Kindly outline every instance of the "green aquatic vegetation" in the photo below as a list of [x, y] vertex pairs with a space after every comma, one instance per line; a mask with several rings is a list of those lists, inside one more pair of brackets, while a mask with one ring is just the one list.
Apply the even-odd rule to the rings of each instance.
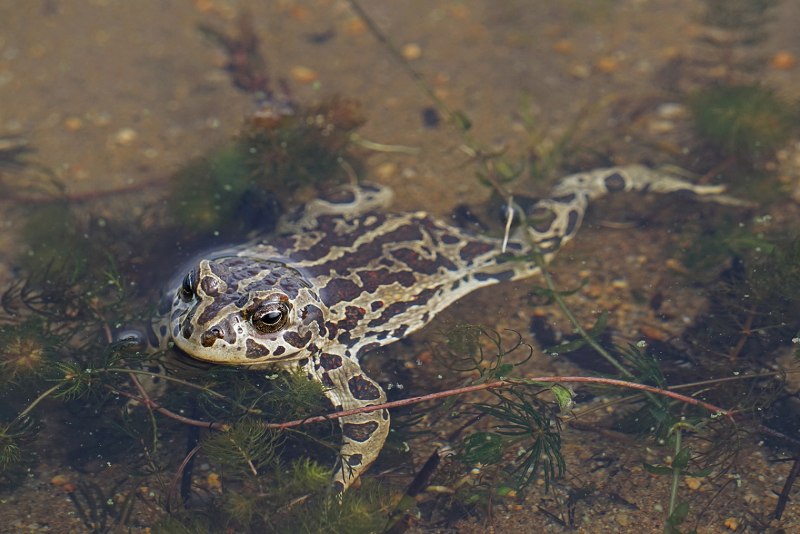
[[334, 98], [319, 104], [299, 109], [291, 114], [256, 115], [246, 124], [237, 141], [245, 157], [255, 183], [292, 189], [303, 185], [335, 182], [340, 180], [346, 175], [341, 162], [354, 159], [349, 154], [351, 134], [361, 126], [365, 120], [356, 101], [342, 98]]
[[228, 431], [209, 435], [203, 442], [202, 446], [204, 453], [218, 465], [232, 469], [238, 472], [249, 472], [256, 476], [265, 468], [273, 468], [278, 460], [277, 450], [280, 445], [282, 437], [279, 432], [265, 428], [262, 422], [251, 418], [246, 418], [234, 423]]
[[[529, 388], [511, 390], [495, 393], [497, 400], [492, 403], [475, 404], [475, 408], [480, 412], [493, 417], [497, 421], [492, 427], [492, 432], [474, 439], [470, 438], [466, 439], [463, 460], [483, 460], [488, 466], [503, 459], [501, 455], [497, 454], [500, 443], [505, 450], [517, 448], [524, 452], [515, 456], [503, 467], [504, 479], [500, 484], [522, 490], [541, 478], [547, 489], [553, 480], [562, 477], [567, 467], [561, 452], [561, 427], [556, 404], [538, 398], [542, 391], [533, 391]], [[476, 441], [483, 441], [480, 447], [474, 447]]]
[[701, 90], [689, 98], [689, 106], [693, 117], [695, 128], [701, 139], [715, 146], [727, 154], [746, 159], [757, 159], [771, 155], [773, 151], [787, 141], [790, 135], [796, 129], [797, 113], [796, 106], [780, 98], [773, 90], [757, 85], [735, 85], [711, 87]]
[[218, 237], [234, 237], [239, 239], [249, 231], [267, 232], [273, 228], [280, 213], [281, 202], [287, 200], [299, 187], [343, 181], [359, 165], [352, 151], [351, 135], [364, 122], [356, 101], [335, 98], [317, 105], [278, 112], [267, 108], [248, 119], [237, 138], [232, 144], [186, 166], [171, 177], [166, 205], [169, 209], [168, 217], [173, 224], [184, 231], [175, 232], [188, 238], [212, 235]]
[[516, 337], [511, 343], [506, 343], [500, 333], [479, 325], [467, 324], [458, 324], [443, 334], [444, 344], [439, 348], [438, 358], [449, 370], [457, 372], [468, 372], [473, 371], [478, 372], [483, 382], [503, 378], [512, 374], [515, 368], [527, 362], [533, 355], [533, 348], [523, 340], [521, 335], [515, 332], [508, 332]]
[[126, 527], [130, 527], [132, 509], [135, 498], [135, 490], [129, 490], [120, 502], [114, 497], [122, 483], [118, 483], [108, 492], [104, 491], [99, 485], [93, 483], [79, 482], [74, 491], [69, 492], [68, 496], [73, 505], [78, 516], [90, 533], [109, 533], [121, 531]]
[[35, 438], [38, 430], [38, 426], [34, 419], [27, 417], [19, 417], [10, 422], [0, 425], [0, 481], [4, 480], [6, 474], [14, 468], [23, 463], [26, 458], [25, 450]]
[[729, 266], [709, 285], [709, 312], [701, 317], [685, 336], [691, 343], [710, 351], [715, 357], [712, 361], [752, 360], [756, 362], [768, 356], [774, 349], [786, 345], [800, 327], [798, 312], [800, 308], [800, 239], [781, 236], [773, 236], [749, 232], [725, 240], [731, 260]]
[[[605, 99], [584, 107], [577, 113], [563, 130], [557, 131], [543, 120], [531, 95], [523, 94], [520, 99], [517, 115], [526, 137], [527, 162], [526, 166], [530, 177], [536, 182], [553, 179], [562, 170], [569, 167], [581, 153], [587, 151], [586, 142], [587, 130], [590, 125], [590, 119], [609, 104], [611, 100]], [[520, 171], [513, 174], [509, 172], [503, 173], [513, 179]], [[517, 170], [512, 166], [510, 170]]]
[[701, 21], [707, 25], [723, 29], [738, 30], [743, 29], [749, 32], [744, 44], [750, 44], [760, 41], [764, 36], [762, 28], [767, 21], [766, 15], [769, 9], [779, 4], [780, 0], [703, 0], [707, 8]]
[[197, 234], [201, 235], [222, 231], [237, 220], [236, 211], [252, 184], [250, 170], [243, 161], [243, 155], [236, 145], [222, 149], [207, 157], [190, 163], [173, 175], [170, 179], [170, 188], [167, 203], [169, 210], [169, 218], [178, 225], [190, 231], [188, 235]]
[[18, 323], [0, 324], [0, 386], [11, 384], [18, 384], [22, 381], [35, 380], [49, 375], [58, 355], [59, 348], [67, 342], [66, 336], [55, 334], [43, 318], [34, 316], [25, 318]]
[[79, 221], [74, 207], [65, 201], [28, 207], [22, 228], [21, 235], [29, 250], [25, 251], [21, 258], [23, 265], [33, 272], [38, 272], [52, 264], [58, 265], [58, 270], [65, 273], [71, 272], [78, 276], [89, 268], [101, 252], [89, 237], [84, 229], [85, 225]]

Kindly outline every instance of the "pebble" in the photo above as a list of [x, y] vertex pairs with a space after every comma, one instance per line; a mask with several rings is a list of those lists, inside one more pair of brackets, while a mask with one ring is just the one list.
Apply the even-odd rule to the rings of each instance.
[[732, 531], [737, 531], [740, 525], [740, 524], [738, 519], [730, 517], [730, 518], [725, 519], [724, 523], [723, 523], [726, 528]]
[[222, 485], [220, 477], [218, 473], [212, 472], [207, 475], [206, 479], [207, 487], [210, 489], [217, 489], [217, 490], [221, 489]]
[[422, 49], [418, 44], [414, 43], [408, 43], [402, 47], [401, 52], [402, 56], [407, 60], [415, 60], [420, 58], [422, 54]]
[[59, 474], [54, 476], [53, 476], [50, 481], [51, 484], [55, 486], [64, 486], [64, 485], [69, 483], [69, 479], [68, 477], [64, 475]]
[[615, 519], [616, 523], [622, 527], [626, 527], [630, 526], [631, 520], [630, 522], [630, 518], [627, 514], [623, 513], [619, 513], [615, 515]]
[[366, 31], [366, 27], [364, 22], [359, 18], [352, 18], [344, 23], [343, 27], [343, 31], [346, 35], [353, 36], [358, 36], [362, 34]]
[[580, 63], [576, 63], [569, 66], [568, 73], [575, 78], [580, 79], [584, 79], [589, 77], [591, 73], [589, 66], [585, 64]]
[[645, 338], [658, 341], [665, 341], [669, 338], [669, 334], [658, 328], [644, 324], [639, 327], [639, 331]]
[[307, 84], [312, 83], [318, 80], [319, 76], [317, 72], [310, 68], [303, 66], [298, 65], [294, 66], [290, 69], [290, 75], [296, 82], [301, 83]]
[[81, 118], [77, 117], [68, 117], [64, 122], [64, 127], [67, 131], [74, 132], [80, 130], [83, 126], [83, 122]]
[[663, 263], [667, 268], [673, 271], [677, 272], [681, 274], [689, 274], [689, 271], [680, 261], [673, 258], [669, 258]]
[[617, 289], [627, 289], [629, 286], [627, 280], [623, 279], [614, 279], [611, 283], [611, 287]]
[[771, 64], [772, 68], [779, 70], [788, 70], [793, 69], [796, 63], [796, 59], [794, 55], [790, 52], [786, 51], [779, 51], [772, 57]]
[[388, 179], [395, 175], [397, 171], [397, 164], [390, 162], [379, 164], [375, 170], [375, 174], [377, 178], [384, 179]]
[[619, 62], [614, 58], [609, 56], [605, 56], [598, 59], [595, 65], [597, 70], [605, 74], [609, 74], [613, 73], [617, 71], [619, 67]]
[[552, 50], [559, 54], [567, 55], [573, 53], [574, 49], [574, 45], [573, 42], [567, 39], [561, 39], [552, 44]]
[[663, 103], [658, 106], [656, 113], [661, 119], [672, 120], [688, 117], [689, 113], [688, 109], [685, 105], [677, 103], [667, 102], [669, 103]]
[[649, 132], [653, 134], [663, 134], [668, 133], [674, 130], [676, 126], [675, 123], [669, 120], [653, 120], [648, 122], [647, 127]]
[[700, 478], [690, 477], [685, 477], [684, 481], [687, 487], [692, 490], [695, 491], [699, 490], [702, 485], [702, 481]]
[[119, 145], [124, 146], [129, 145], [137, 139], [138, 135], [134, 129], [130, 128], [122, 128], [115, 133], [113, 137], [114, 142]]
[[303, 22], [307, 21], [311, 16], [311, 12], [308, 8], [300, 6], [293, 6], [289, 11], [290, 16], [294, 19], [298, 21]]

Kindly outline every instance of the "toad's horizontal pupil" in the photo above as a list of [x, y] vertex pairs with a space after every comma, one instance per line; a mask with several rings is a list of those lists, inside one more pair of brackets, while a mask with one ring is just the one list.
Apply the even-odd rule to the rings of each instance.
[[281, 317], [282, 313], [281, 312], [276, 310], [277, 311], [271, 311], [264, 315], [263, 320], [268, 323], [274, 323], [278, 321]]

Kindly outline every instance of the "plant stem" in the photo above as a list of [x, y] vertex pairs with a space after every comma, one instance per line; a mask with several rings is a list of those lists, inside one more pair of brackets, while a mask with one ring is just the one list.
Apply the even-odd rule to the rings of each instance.
[[390, 409], [477, 391], [502, 388], [521, 385], [534, 385], [542, 383], [592, 383], [640, 390], [649, 393], [669, 397], [691, 405], [703, 407], [715, 414], [720, 414], [731, 417], [731, 413], [727, 410], [703, 401], [667, 390], [634, 382], [608, 378], [573, 376], [545, 376], [526, 379], [504, 380], [490, 382], [418, 396], [366, 407], [281, 423], [267, 423], [264, 427], [283, 429], [345, 417], [385, 409]]
[[59, 383], [54, 386], [48, 389], [42, 393], [33, 401], [21, 412], [17, 415], [16, 420], [20, 420], [27, 416], [38, 404], [54, 393], [61, 388], [62, 384], [63, 383]]
[[[677, 504], [678, 488], [680, 482], [680, 478], [683, 472], [681, 468], [673, 466], [672, 475], [672, 479], [670, 491], [670, 496], [668, 514], [671, 518]], [[681, 450], [682, 432], [679, 427], [675, 434], [675, 446], [673, 458], [677, 458]]]
[[551, 296], [572, 325], [575, 330], [581, 337], [584, 341], [594, 349], [616, 369], [624, 376], [631, 379], [636, 377], [607, 351], [583, 328], [578, 320], [567, 306], [563, 298], [556, 287], [549, 273], [545, 268], [545, 262], [543, 256], [537, 250], [534, 254], [534, 259], [540, 269], [543, 278]]

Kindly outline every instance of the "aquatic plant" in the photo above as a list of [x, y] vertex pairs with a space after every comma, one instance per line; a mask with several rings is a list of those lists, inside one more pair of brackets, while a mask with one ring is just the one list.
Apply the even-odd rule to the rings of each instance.
[[762, 158], [772, 155], [774, 150], [786, 142], [794, 129], [797, 121], [797, 107], [779, 98], [771, 89], [756, 85], [713, 86], [699, 91], [688, 99], [696, 130], [702, 139], [712, 144], [728, 155], [734, 155], [740, 158]]
[[287, 113], [275, 113], [267, 106], [247, 120], [234, 143], [205, 158], [193, 162], [170, 177], [166, 204], [169, 208], [167, 215], [177, 234], [189, 238], [238, 239], [252, 231], [267, 233], [273, 229], [281, 212], [281, 207], [299, 187], [342, 182], [359, 164], [352, 152], [351, 135], [363, 122], [357, 103], [348, 99], [334, 98], [317, 105], [302, 107]]

